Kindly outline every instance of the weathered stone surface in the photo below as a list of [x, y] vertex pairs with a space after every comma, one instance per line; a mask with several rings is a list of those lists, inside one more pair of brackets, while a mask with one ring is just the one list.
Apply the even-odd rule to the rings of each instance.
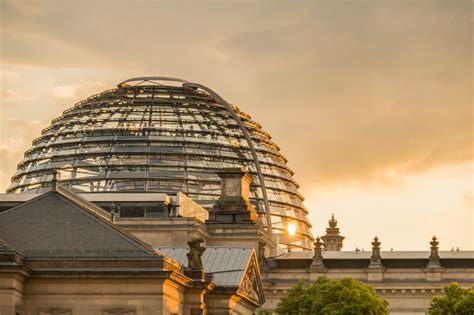
[[339, 235], [340, 233], [339, 229], [337, 226], [337, 221], [334, 217], [334, 213], [329, 221], [328, 220], [329, 226], [326, 230], [326, 235], [322, 236], [321, 239], [323, 240], [324, 244], [324, 249], [328, 251], [339, 251], [342, 249], [343, 245], [344, 236]]
[[209, 214], [209, 222], [228, 223], [257, 223], [257, 215], [254, 207], [249, 200], [250, 185], [253, 180], [245, 168], [231, 168], [217, 172], [218, 176], [222, 179], [222, 189], [220, 198], [216, 202]]

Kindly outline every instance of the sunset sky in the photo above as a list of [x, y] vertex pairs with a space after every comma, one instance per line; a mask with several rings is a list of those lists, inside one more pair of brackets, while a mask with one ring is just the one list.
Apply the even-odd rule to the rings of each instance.
[[354, 1], [161, 1], [17, 1], [0, 0], [0, 59], [1, 63], [0, 126], [0, 190], [4, 192], [23, 154], [43, 129], [64, 110], [88, 96], [113, 87], [128, 78], [139, 76], [172, 76], [207, 85], [249, 114], [268, 131], [288, 159], [308, 208], [314, 236], [323, 234], [330, 215], [334, 213], [345, 237], [344, 251], [358, 247], [370, 251], [370, 241], [377, 234], [384, 250], [428, 250], [431, 237], [436, 234], [444, 251], [458, 246], [465, 250], [474, 250], [474, 175], [473, 48], [473, 1], [448, 1]]

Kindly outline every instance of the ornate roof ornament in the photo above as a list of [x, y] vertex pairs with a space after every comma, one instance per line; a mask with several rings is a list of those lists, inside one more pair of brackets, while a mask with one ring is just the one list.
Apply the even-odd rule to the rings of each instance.
[[313, 260], [311, 264], [311, 268], [314, 269], [320, 269], [324, 270], [325, 268], [324, 259], [322, 255], [322, 250], [323, 244], [321, 241], [320, 237], [317, 237], [315, 242], [314, 243], [314, 251]]
[[382, 258], [380, 252], [381, 246], [380, 248], [381, 243], [379, 240], [377, 236], [376, 235], [372, 243], [372, 254], [370, 258], [370, 261], [369, 268], [380, 267], [382, 267]]
[[430, 246], [431, 252], [429, 258], [428, 265], [427, 263], [427, 268], [441, 268], [441, 263], [439, 253], [439, 246], [438, 248], [439, 243], [437, 240], [436, 236], [433, 236], [431, 243], [430, 241], [431, 248]]
[[203, 266], [201, 258], [204, 251], [206, 250], [205, 247], [200, 245], [200, 244], [204, 242], [203, 238], [195, 237], [190, 240], [186, 243], [188, 244], [190, 249], [188, 253], [187, 252], [188, 263], [188, 267], [192, 270], [199, 270], [199, 271], [203, 270]]
[[325, 250], [330, 251], [339, 251], [342, 249], [343, 245], [343, 241], [346, 237], [339, 235], [340, 233], [339, 229], [337, 226], [338, 221], [335, 218], [333, 213], [331, 217], [331, 218], [328, 222], [329, 226], [326, 230], [326, 235], [322, 236], [321, 238], [324, 243], [323, 245]]
[[254, 302], [262, 304], [264, 303], [265, 299], [264, 293], [262, 289], [260, 271], [258, 267], [258, 262], [256, 256], [253, 254], [245, 270], [245, 273], [242, 279], [239, 287], [238, 292]]

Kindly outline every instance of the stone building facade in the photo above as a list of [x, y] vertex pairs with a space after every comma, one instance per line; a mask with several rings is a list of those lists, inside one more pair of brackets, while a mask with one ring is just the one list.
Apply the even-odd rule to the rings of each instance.
[[[0, 315], [64, 315], [83, 314], [98, 315], [121, 314], [133, 315], [176, 314], [196, 315], [201, 314], [253, 314], [254, 310], [263, 304], [264, 298], [258, 261], [253, 247], [202, 247], [195, 242], [181, 243], [180, 253], [189, 254], [172, 259], [178, 248], [154, 248], [116, 225], [114, 215], [69, 191], [59, 186], [52, 191], [40, 195], [0, 214]], [[222, 260], [223, 254], [232, 259]]]
[[[224, 189], [219, 200], [204, 220], [195, 214], [206, 210], [197, 210], [187, 202], [194, 210], [179, 209], [178, 215], [164, 218], [120, 218], [58, 185], [56, 189], [27, 201], [16, 202], [17, 206], [0, 213], [0, 282], [1, 288], [0, 308], [6, 314], [216, 314], [252, 314], [259, 311], [272, 312], [286, 291], [299, 280], [313, 281], [323, 275], [335, 279], [351, 277], [371, 285], [377, 294], [388, 301], [391, 314], [424, 314], [432, 298], [441, 295], [444, 286], [456, 281], [466, 288], [474, 282], [474, 252], [458, 251], [439, 252], [437, 239], [432, 239], [430, 251], [409, 252], [397, 251], [381, 251], [381, 243], [376, 237], [372, 243], [372, 252], [356, 251], [341, 251], [342, 241], [333, 216], [324, 239], [333, 236], [338, 237], [333, 251], [317, 237], [313, 251], [286, 251], [273, 256], [276, 245], [268, 231], [259, 224], [248, 201], [247, 190], [251, 181], [245, 169], [230, 169], [220, 174], [229, 189]], [[197, 252], [203, 268], [193, 268]]]

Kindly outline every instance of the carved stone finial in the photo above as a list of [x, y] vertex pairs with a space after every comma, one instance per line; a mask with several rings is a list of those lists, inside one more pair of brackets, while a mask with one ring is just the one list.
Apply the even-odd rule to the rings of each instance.
[[437, 240], [436, 236], [433, 236], [432, 240], [430, 243], [431, 247], [430, 248], [431, 250], [428, 263], [427, 266], [429, 268], [440, 268], [441, 266], [441, 264], [438, 249], [439, 242]]
[[375, 236], [374, 239], [373, 243], [372, 241], [373, 249], [380, 249], [381, 242], [379, 242], [379, 240], [377, 236]]
[[188, 267], [192, 270], [203, 270], [203, 266], [201, 258], [202, 255], [206, 248], [200, 245], [205, 241], [199, 237], [195, 237], [190, 240], [186, 243], [188, 244], [190, 249], [188, 253], [187, 252], [188, 263]]
[[315, 242], [314, 243], [314, 251], [313, 260], [311, 264], [311, 268], [316, 269], [325, 269], [324, 259], [322, 255], [322, 250], [323, 244], [321, 241], [320, 237], [317, 237]]
[[324, 244], [324, 249], [328, 251], [339, 251], [342, 249], [343, 245], [343, 241], [345, 237], [340, 235], [339, 228], [337, 227], [337, 223], [338, 223], [333, 214], [331, 218], [328, 222], [329, 226], [326, 230], [326, 235], [322, 236], [321, 239], [323, 240]]
[[321, 241], [320, 237], [317, 237], [314, 243], [314, 254], [313, 258], [322, 258], [322, 249], [323, 243]]
[[330, 220], [328, 221], [329, 227], [334, 228], [338, 227], [337, 226], [337, 221], [334, 217], [334, 214], [332, 214], [332, 216]]
[[369, 267], [381, 267], [382, 265], [382, 259], [380, 253], [380, 247], [381, 243], [378, 238], [376, 235], [372, 243], [372, 254], [370, 258], [370, 263]]

